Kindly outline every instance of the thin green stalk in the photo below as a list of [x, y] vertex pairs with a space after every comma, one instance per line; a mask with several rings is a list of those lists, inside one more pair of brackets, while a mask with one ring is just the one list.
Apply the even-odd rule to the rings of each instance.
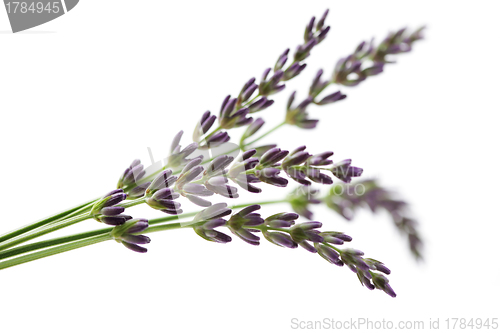
[[126, 201], [117, 205], [122, 207], [127, 208], [141, 204], [145, 202], [145, 197], [142, 197], [134, 200]]
[[24, 236], [13, 239], [4, 243], [0, 245], [0, 251], [6, 249], [10, 248], [16, 245], [41, 236], [54, 231], [61, 229], [92, 217], [89, 212], [84, 214], [80, 215], [61, 222], [52, 226], [50, 226], [41, 230], [32, 232]]
[[245, 147], [250, 145], [260, 140], [266, 136], [270, 134], [275, 131], [287, 123], [284, 120], [283, 122], [274, 127], [257, 138], [252, 141], [248, 143], [244, 143], [240, 144], [242, 150], [245, 150]]
[[97, 236], [74, 242], [60, 246], [51, 248], [9, 260], [0, 263], [0, 270], [3, 269], [21, 264], [39, 259], [61, 253], [65, 252], [79, 248], [91, 245], [105, 241], [111, 240], [112, 236], [109, 234], [105, 234], [103, 235]]
[[44, 219], [34, 223], [19, 228], [7, 233], [0, 236], [0, 243], [10, 239], [23, 234], [32, 230], [36, 229], [52, 222], [56, 221], [69, 215], [79, 210], [93, 202], [92, 200], [91, 202], [83, 204], [62, 212]]
[[[17, 247], [0, 252], [0, 260], [19, 255], [41, 249], [52, 247], [57, 245], [69, 243], [92, 237], [105, 235], [112, 231], [113, 227], [84, 232], [68, 236], [65, 236], [29, 244]], [[197, 214], [199, 212], [192, 212], [174, 216], [167, 216], [149, 220], [150, 227], [143, 233], [149, 233], [163, 230], [167, 230], [185, 227], [193, 227], [193, 225], [184, 224], [186, 222], [169, 224], [158, 226], [159, 224], [179, 219], [191, 217]], [[254, 204], [265, 205], [288, 202], [285, 200], [277, 200], [273, 201], [268, 201], [235, 205], [230, 207], [233, 209], [243, 208]], [[179, 225], [181, 227], [175, 227], [175, 225]], [[173, 225], [170, 227], [166, 227], [169, 225]]]

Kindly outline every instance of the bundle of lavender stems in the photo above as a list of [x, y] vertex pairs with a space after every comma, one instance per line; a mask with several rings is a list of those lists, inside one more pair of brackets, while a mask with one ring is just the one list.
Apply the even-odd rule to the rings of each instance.
[[[396, 227], [407, 238], [410, 250], [416, 259], [421, 258], [422, 242], [417, 229], [417, 222], [410, 217], [406, 203], [371, 179], [351, 182], [352, 178], [361, 177], [363, 170], [353, 165], [350, 159], [334, 161], [332, 151], [318, 152], [310, 147], [302, 146], [288, 151], [275, 144], [261, 145], [256, 143], [283, 126], [297, 127], [301, 130], [314, 130], [319, 120], [309, 118], [308, 109], [312, 106], [330, 106], [345, 99], [346, 95], [339, 91], [330, 90], [334, 85], [351, 87], [383, 72], [384, 67], [392, 62], [393, 55], [411, 51], [414, 42], [421, 39], [422, 27], [412, 32], [402, 29], [390, 33], [381, 43], [363, 42], [350, 54], [337, 62], [330, 76], [319, 70], [314, 78], [304, 99], [298, 99], [295, 91], [289, 95], [285, 119], [266, 132], [261, 131], [265, 122], [261, 115], [273, 106], [272, 96], [286, 89], [286, 82], [300, 75], [306, 67], [305, 61], [329, 33], [330, 27], [325, 25], [328, 10], [317, 20], [313, 17], [306, 26], [302, 43], [292, 52], [288, 48], [278, 57], [274, 67], [265, 69], [259, 81], [253, 77], [245, 83], [237, 96], [224, 97], [218, 116], [207, 110], [194, 126], [191, 143], [181, 147], [183, 131], [179, 132], [173, 140], [168, 158], [159, 166], [146, 167], [135, 159], [119, 178], [116, 188], [98, 198], [0, 236], [0, 269], [6, 268], [105, 241], [114, 240], [132, 251], [145, 254], [150, 238], [145, 234], [183, 228], [193, 229], [196, 234], [205, 240], [218, 243], [232, 242], [231, 234], [250, 245], [259, 245], [262, 238], [278, 246], [292, 249], [300, 247], [337, 266], [346, 266], [356, 274], [360, 282], [370, 290], [379, 289], [393, 297], [397, 296], [386, 277], [391, 271], [380, 261], [365, 257], [363, 251], [343, 246], [352, 240], [350, 236], [338, 231], [324, 231], [322, 222], [314, 221], [312, 209], [317, 205], [324, 205], [349, 221], [358, 209], [385, 210], [390, 214]], [[36, 242], [28, 241], [84, 221], [90, 225], [105, 224], [109, 227]], [[263, 187], [274, 187], [282, 194], [279, 200], [244, 203], [238, 201], [240, 190], [259, 195]], [[144, 204], [161, 212], [161, 217], [148, 219], [126, 215], [127, 208]], [[258, 213], [262, 205], [290, 203], [290, 210], [267, 216]], [[243, 126], [245, 130], [237, 144], [230, 141], [229, 131]], [[182, 206], [186, 200], [201, 208], [195, 211], [184, 213]], [[292, 191], [280, 189], [291, 184], [295, 185]], [[326, 194], [322, 196], [319, 186], [327, 187]], [[353, 191], [361, 185], [363, 191]], [[307, 222], [296, 222], [300, 217]]]

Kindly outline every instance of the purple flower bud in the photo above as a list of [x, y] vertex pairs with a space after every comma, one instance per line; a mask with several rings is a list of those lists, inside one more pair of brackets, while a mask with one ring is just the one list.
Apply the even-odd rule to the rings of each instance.
[[207, 133], [212, 126], [215, 121], [217, 117], [215, 115], [211, 115], [210, 111], [206, 111], [202, 116], [201, 120], [197, 123], [195, 129], [193, 133], [193, 141], [197, 142], [203, 134]]
[[306, 27], [304, 34], [304, 41], [307, 42], [312, 38], [313, 34], [312, 30], [313, 30], [314, 25], [315, 21], [315, 17], [312, 17], [309, 23]]
[[144, 219], [136, 219], [137, 221], [130, 227], [126, 230], [127, 233], [132, 234], [141, 232], [147, 229], [149, 225], [148, 222], [148, 220]]
[[294, 62], [298, 62], [302, 61], [308, 57], [312, 48], [313, 48], [317, 43], [316, 39], [312, 38], [306, 44], [298, 46], [294, 54]]
[[199, 165], [194, 167], [186, 172], [181, 174], [178, 179], [177, 182], [177, 186], [178, 188], [182, 188], [185, 184], [189, 183], [197, 178], [204, 170], [203, 166]]
[[152, 182], [146, 191], [148, 193], [153, 192], [157, 190], [165, 188], [169, 188], [171, 186], [176, 182], [177, 178], [177, 176], [171, 176], [172, 174], [172, 170], [171, 172], [170, 168], [159, 173], [158, 175]]
[[323, 14], [321, 18], [318, 21], [316, 25], [316, 30], [319, 31], [323, 28], [326, 18], [328, 14], [329, 10], [327, 9]]
[[292, 221], [277, 220], [273, 220], [269, 222], [268, 221], [267, 225], [272, 228], [288, 228], [292, 226], [296, 222]]
[[255, 84], [255, 78], [252, 78], [246, 82], [242, 88], [239, 95], [238, 100], [238, 104], [247, 100], [253, 92], [245, 99], [243, 99], [243, 95], [246, 95], [244, 94], [250, 90], [248, 89], [252, 87], [255, 85], [254, 91], [257, 87]]
[[278, 176], [281, 170], [274, 168], [264, 168], [264, 169], [256, 171], [256, 175], [260, 181], [279, 187], [286, 187], [288, 183], [288, 180], [284, 178]]
[[149, 186], [150, 186], [151, 182], [145, 182], [147, 183], [140, 184], [128, 191], [128, 198], [134, 199], [135, 198], [139, 198], [143, 196], [144, 196], [145, 192]]
[[271, 70], [271, 68], [267, 68], [263, 73], [262, 78], [261, 76], [261, 81], [264, 81], [268, 78], [267, 77]]
[[223, 132], [219, 131], [206, 140], [207, 144], [204, 146], [199, 147], [202, 149], [214, 148], [230, 140], [230, 138], [227, 132]]
[[286, 49], [279, 57], [275, 65], [274, 70], [275, 72], [283, 68], [283, 67], [287, 61], [288, 57], [289, 49]]
[[344, 244], [344, 241], [340, 239], [333, 236], [327, 235], [325, 236], [323, 236], [324, 241], [329, 243], [337, 245], [341, 245]]
[[108, 216], [111, 216], [118, 215], [124, 212], [125, 210], [125, 208], [120, 206], [114, 206], [110, 207], [106, 207], [100, 210], [101, 214]]
[[250, 113], [253, 113], [261, 111], [267, 108], [273, 104], [275, 102], [272, 100], [268, 100], [267, 97], [264, 96], [255, 102], [251, 104], [248, 108]]
[[146, 244], [150, 243], [150, 238], [144, 235], [133, 235], [126, 233], [128, 234], [125, 234], [120, 238], [124, 241], [134, 244]]
[[177, 199], [179, 196], [179, 194], [174, 192], [172, 189], [168, 188], [163, 188], [154, 193], [153, 198], [155, 200], [166, 199], [170, 200]]
[[283, 81], [287, 81], [297, 76], [298, 75], [305, 69], [306, 65], [307, 64], [303, 64], [301, 65], [297, 62], [296, 62], [288, 68], [285, 72], [284, 74]]
[[120, 193], [124, 193], [123, 189], [116, 189], [112, 191], [103, 196], [102, 198], [111, 197], [113, 195]]
[[[285, 88], [285, 85], [279, 85], [279, 83], [283, 77], [284, 73], [282, 70], [277, 70], [273, 75], [267, 82], [263, 76], [263, 78], [259, 86], [259, 91], [260, 95], [265, 96], [271, 95], [279, 92]], [[266, 73], [266, 77], [267, 79], [267, 75]]]
[[172, 153], [178, 149], [178, 146], [180, 151], [180, 147], [179, 145], [181, 138], [183, 134], [183, 133], [182, 129], [181, 131], [177, 133], [172, 141], [171, 146], [170, 152]]
[[204, 183], [207, 188], [207, 189], [213, 192], [228, 198], [238, 198], [239, 196], [237, 192], [237, 188], [232, 186], [227, 185], [215, 186], [208, 184], [210, 183]]
[[242, 174], [233, 180], [242, 188], [252, 193], [258, 193], [262, 192], [262, 190], [252, 185], [250, 181], [248, 181], [248, 177]]
[[219, 218], [217, 219], [213, 219], [208, 221], [203, 224], [203, 228], [207, 230], [209, 230], [226, 225], [226, 220], [222, 219], [223, 218]]
[[206, 172], [205, 170], [204, 175], [209, 176], [215, 176], [224, 173], [224, 169], [230, 164], [233, 162], [234, 158], [231, 156], [226, 155], [222, 155], [217, 157], [207, 166]]
[[174, 215], [178, 215], [183, 213], [183, 210], [181, 209], [160, 209], [160, 211], [165, 213], [167, 214]]
[[207, 181], [210, 185], [215, 186], [220, 186], [225, 185], [228, 181], [228, 179], [226, 177], [222, 176], [216, 176], [218, 177], [213, 177], [211, 178]]
[[205, 209], [200, 212], [194, 217], [193, 221], [202, 221], [214, 219], [222, 217], [231, 214], [231, 209], [227, 208], [227, 204], [225, 203], [217, 203]]
[[330, 170], [334, 176], [343, 181], [346, 183], [350, 183], [352, 177], [358, 177], [362, 175], [363, 169], [357, 167], [353, 167], [349, 164], [351, 164], [351, 160], [349, 159], [345, 159], [347, 160], [344, 160], [334, 164]]
[[198, 158], [191, 159], [184, 167], [181, 173], [185, 173], [197, 166], [202, 162], [203, 158], [204, 157], [196, 157]]
[[279, 162], [280, 161], [288, 155], [288, 151], [279, 149], [280, 148], [273, 148], [266, 152], [261, 158], [259, 164], [264, 167], [268, 166], [272, 166]]
[[147, 251], [147, 249], [138, 245], [126, 242], [127, 241], [123, 241], [122, 244], [127, 248], [135, 252], [142, 253], [146, 253]]
[[113, 206], [119, 203], [127, 198], [127, 195], [124, 193], [117, 193], [108, 197], [108, 198], [106, 201], [102, 203], [102, 207], [108, 207]]
[[368, 76], [373, 76], [379, 74], [383, 72], [384, 63], [379, 62], [377, 63], [373, 63], [375, 64], [371, 67], [366, 68], [362, 70], [363, 75]]
[[325, 39], [327, 35], [330, 30], [330, 26], [325, 27], [327, 28], [322, 29], [320, 33], [317, 37], [317, 41], [316, 45], [320, 43]]
[[203, 199], [197, 196], [187, 194], [185, 196], [188, 200], [197, 205], [203, 207], [208, 207], [212, 205], [210, 201]]
[[132, 219], [132, 217], [127, 215], [119, 215], [115, 216], [101, 216], [100, 218], [101, 222], [102, 222], [109, 225], [114, 225], [114, 226], [123, 224], [127, 221], [131, 219]]
[[243, 139], [244, 140], [249, 137], [255, 134], [264, 124], [265, 123], [263, 119], [261, 118], [256, 118], [258, 119], [254, 120], [252, 124], [248, 126], [242, 137]]
[[338, 266], [343, 266], [343, 262], [339, 258], [339, 254], [333, 249], [327, 246], [322, 244], [316, 243], [314, 247], [318, 250], [318, 254], [323, 258], [329, 262]]
[[314, 155], [310, 157], [308, 163], [309, 165], [318, 166], [329, 165], [333, 163], [332, 161], [328, 159], [328, 158], [334, 154], [333, 152], [329, 151]]
[[258, 85], [254, 83], [252, 83], [245, 91], [240, 94], [239, 99], [240, 102], [246, 102], [253, 94], [258, 87]]
[[290, 237], [289, 235], [279, 232], [263, 232], [264, 237], [270, 242], [276, 245], [288, 248], [297, 248], [298, 244], [293, 241]]
[[342, 100], [346, 98], [346, 95], [344, 95], [339, 91], [336, 92], [325, 97], [315, 104], [322, 105], [324, 105], [336, 102], [340, 100]]
[[188, 183], [183, 186], [182, 190], [186, 193], [198, 196], [209, 196], [214, 195], [212, 191], [206, 189], [204, 185], [192, 183]]

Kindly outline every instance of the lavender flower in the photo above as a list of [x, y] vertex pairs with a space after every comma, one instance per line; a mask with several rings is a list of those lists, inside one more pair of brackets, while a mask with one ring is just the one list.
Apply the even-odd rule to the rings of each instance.
[[[332, 78], [333, 82], [347, 86], [355, 86], [366, 79], [367, 77], [377, 75], [383, 72], [384, 65], [393, 62], [387, 59], [388, 55], [403, 53], [411, 51], [413, 43], [418, 40], [423, 39], [421, 33], [424, 28], [422, 27], [410, 34], [405, 34], [406, 28], [401, 29], [394, 33], [391, 32], [377, 47], [373, 47], [373, 40], [369, 43], [361, 42], [352, 54], [339, 60], [335, 68]], [[365, 61], [370, 61], [372, 64], [363, 66]]]
[[322, 73], [323, 75], [323, 70], [320, 69], [317, 73], [309, 89], [309, 96], [313, 97], [314, 98], [318, 96], [330, 83], [329, 81], [324, 81], [321, 79]]
[[145, 192], [149, 186], [150, 186], [151, 182], [146, 182], [144, 183], [136, 185], [133, 189], [128, 190], [128, 198], [131, 199], [139, 198], [143, 196], [144, 196]]
[[263, 231], [263, 234], [266, 239], [270, 242], [274, 244], [282, 247], [291, 248], [297, 248], [298, 244], [293, 241], [291, 237], [287, 234], [282, 232], [275, 232]]
[[265, 122], [262, 118], [258, 118], [252, 122], [247, 128], [242, 137], [240, 141], [243, 142], [248, 138], [255, 134], [264, 124]]
[[123, 188], [124, 186], [128, 186], [135, 185], [145, 174], [144, 166], [141, 163], [139, 159], [135, 159], [131, 164], [124, 172], [120, 178], [117, 187], [119, 188]]
[[275, 144], [268, 144], [270, 145], [265, 145], [252, 148], [256, 151], [255, 153], [255, 157], [260, 157], [266, 153], [268, 151], [272, 149], [277, 147], [277, 145]]
[[193, 132], [193, 141], [195, 142], [199, 142], [201, 137], [208, 132], [214, 123], [217, 118], [215, 115], [211, 115], [210, 111], [206, 111], [202, 116], [201, 120], [197, 123], [195, 128]]
[[321, 173], [321, 170], [314, 167], [331, 164], [333, 162], [327, 158], [333, 154], [333, 152], [326, 152], [312, 156], [305, 151], [306, 146], [301, 146], [296, 149], [289, 155], [285, 159], [282, 164], [282, 169], [294, 180], [303, 185], [310, 185], [311, 183], [306, 177], [310, 179], [311, 181], [323, 184], [332, 184], [333, 180], [325, 174]]
[[273, 228], [286, 228], [290, 227], [295, 224], [295, 220], [298, 219], [299, 215], [294, 213], [280, 213], [270, 216], [265, 219], [265, 224], [270, 227]]
[[193, 228], [194, 231], [201, 237], [206, 240], [219, 243], [227, 243], [231, 241], [231, 237], [221, 232], [213, 229], [218, 227], [225, 226], [227, 221], [221, 218], [216, 219], [208, 220]]
[[290, 235], [295, 243], [296, 243], [308, 251], [313, 253], [317, 252], [316, 248], [308, 242], [318, 243], [322, 243], [324, 240], [322, 236], [319, 231], [314, 229], [322, 228], [322, 223], [318, 222], [306, 222], [295, 225], [289, 229]]
[[274, 101], [275, 100], [271, 100], [267, 99], [268, 98], [264, 96], [248, 106], [249, 112], [251, 113], [255, 113], [266, 109], [272, 105], [273, 105]]
[[146, 253], [147, 249], [139, 245], [141, 245], [150, 243], [150, 238], [144, 235], [136, 235], [147, 229], [149, 225], [148, 220], [144, 219], [132, 219], [121, 225], [116, 227], [111, 231], [111, 235], [118, 243], [122, 243], [125, 247], [133, 251], [140, 253]]
[[193, 153], [198, 147], [197, 143], [192, 143], [187, 146], [183, 150], [180, 144], [179, 144], [183, 134], [183, 131], [180, 131], [174, 138], [171, 145], [170, 154], [168, 158], [168, 165], [172, 168], [179, 167], [185, 165], [189, 160], [186, 158]]
[[311, 129], [315, 128], [317, 123], [320, 120], [310, 119], [308, 113], [306, 110], [307, 106], [312, 103], [313, 99], [310, 95], [303, 101], [296, 106], [292, 107], [293, 102], [295, 98], [295, 90], [289, 98], [287, 105], [287, 110], [285, 122], [288, 124], [297, 126], [301, 128], [307, 129]]
[[417, 230], [418, 223], [407, 216], [408, 206], [406, 202], [394, 198], [394, 194], [381, 187], [375, 180], [364, 180], [350, 185], [346, 184], [339, 184], [331, 188], [324, 201], [328, 207], [336, 212], [348, 220], [352, 219], [356, 210], [363, 208], [365, 206], [369, 207], [372, 212], [376, 212], [380, 210], [384, 210], [388, 212], [392, 218], [395, 225], [400, 232], [407, 237], [411, 252], [417, 259], [421, 259], [421, 252], [422, 242], [419, 234]]
[[236, 108], [237, 98], [230, 99], [232, 98], [229, 94], [224, 100], [222, 104], [220, 112], [219, 121], [220, 127], [225, 129], [229, 129], [246, 125], [250, 124], [252, 122], [252, 118], [246, 118], [249, 112], [249, 108]]
[[247, 101], [254, 93], [258, 88], [258, 86], [255, 82], [255, 78], [252, 78], [248, 81], [247, 81], [239, 93], [236, 105], [238, 106]]
[[227, 224], [232, 233], [236, 235], [243, 240], [248, 243], [252, 245], [259, 245], [260, 238], [252, 232], [257, 230], [250, 228], [261, 225], [265, 222], [258, 213], [254, 213], [255, 211], [260, 209], [260, 205], [252, 205], [243, 209], [239, 212], [233, 215], [227, 222]]
[[131, 219], [133, 217], [126, 215], [122, 215], [125, 209], [126, 208], [116, 205], [127, 198], [127, 196], [122, 189], [117, 189], [110, 192], [105, 195], [98, 201], [94, 204], [91, 210], [90, 214], [96, 221], [104, 223], [110, 225], [117, 225], [124, 224], [126, 221]]
[[333, 175], [346, 183], [350, 183], [352, 177], [358, 177], [362, 175], [363, 169], [356, 167], [351, 166], [351, 160], [347, 159], [334, 164], [333, 165], [331, 169], [330, 169]]
[[406, 34], [406, 28], [403, 28], [394, 33], [393, 32], [389, 33], [387, 37], [383, 40], [372, 54], [371, 56], [374, 62], [379, 63], [391, 63], [385, 58], [390, 54], [396, 54], [403, 53], [411, 51], [413, 43], [418, 40], [423, 39], [422, 32], [425, 27], [422, 27], [410, 34]]
[[259, 85], [259, 94], [262, 96], [268, 96], [277, 93], [281, 91], [285, 88], [285, 85], [280, 83], [285, 73], [281, 70], [276, 71], [268, 80], [266, 80], [271, 69], [272, 68], [267, 68], [264, 72], [262, 76], [261, 81]]
[[288, 58], [288, 54], [290, 50], [288, 47], [279, 57], [274, 67], [274, 72], [275, 72], [282, 69], [285, 63], [287, 62]]
[[146, 191], [146, 203], [151, 207], [159, 210], [165, 213], [173, 215], [181, 214], [183, 209], [180, 209], [181, 204], [172, 200], [179, 198], [179, 194], [174, 192], [170, 187], [176, 182], [177, 178], [176, 176], [172, 176], [172, 170], [165, 170], [160, 173], [152, 182]]

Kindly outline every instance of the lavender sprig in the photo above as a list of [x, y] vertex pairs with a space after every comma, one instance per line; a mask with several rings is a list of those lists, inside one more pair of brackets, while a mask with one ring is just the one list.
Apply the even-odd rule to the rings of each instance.
[[[207, 110], [195, 126], [192, 143], [183, 148], [180, 144], [183, 130], [174, 137], [169, 154], [163, 167], [148, 175], [139, 160], [134, 160], [120, 177], [117, 189], [100, 198], [27, 228], [22, 228], [2, 237], [0, 244], [0, 258], [19, 257], [0, 263], [0, 269], [54, 254], [112, 239], [137, 252], [147, 252], [141, 245], [151, 242], [143, 233], [190, 227], [205, 240], [221, 243], [231, 242], [231, 237], [215, 229], [226, 227], [239, 238], [252, 245], [260, 245], [260, 234], [271, 243], [288, 248], [302, 247], [338, 266], [346, 265], [357, 275], [361, 283], [369, 289], [381, 289], [392, 297], [396, 296], [384, 274], [390, 274], [390, 270], [379, 261], [363, 257], [363, 252], [353, 249], [341, 249], [337, 247], [351, 241], [351, 237], [340, 232], [321, 231], [322, 223], [313, 221], [295, 224], [299, 214], [312, 219], [311, 205], [324, 203], [347, 218], [348, 210], [366, 204], [373, 210], [381, 208], [389, 212], [400, 230], [407, 234], [413, 252], [419, 256], [421, 241], [416, 230], [416, 223], [406, 215], [404, 202], [395, 199], [386, 191], [371, 183], [368, 192], [357, 195], [330, 193], [325, 197], [319, 197], [318, 192], [310, 187], [311, 182], [332, 185], [336, 178], [346, 183], [362, 174], [362, 169], [351, 165], [351, 159], [334, 163], [330, 158], [334, 152], [328, 151], [313, 155], [303, 145], [290, 153], [274, 144], [260, 146], [246, 151], [236, 161], [228, 152], [220, 153], [210, 148], [223, 149], [229, 145], [229, 130], [247, 125], [239, 144], [243, 150], [285, 124], [305, 129], [314, 129], [319, 121], [309, 117], [308, 108], [312, 105], [330, 105], [346, 98], [339, 90], [320, 97], [327, 87], [334, 83], [350, 86], [357, 85], [368, 77], [381, 73], [390, 55], [410, 51], [414, 41], [421, 39], [421, 29], [407, 35], [405, 28], [390, 34], [378, 47], [362, 42], [350, 56], [339, 60], [330, 79], [325, 81], [322, 70], [317, 71], [305, 100], [294, 104], [296, 92], [289, 97], [285, 121], [246, 144], [246, 139], [253, 138], [263, 127], [266, 121], [260, 117], [254, 120], [252, 114], [269, 108], [275, 102], [268, 97], [285, 90], [285, 82], [297, 77], [306, 67], [305, 61], [314, 48], [324, 40], [330, 28], [324, 25], [328, 10], [318, 21], [313, 17], [306, 26], [303, 42], [292, 53], [288, 48], [279, 56], [274, 66], [265, 70], [259, 82], [253, 77], [245, 83], [236, 97], [227, 96], [223, 101], [218, 117]], [[289, 184], [287, 177], [303, 185], [300, 194], [296, 191], [283, 200], [236, 206], [244, 208], [230, 216], [232, 211], [225, 202], [213, 204], [206, 197], [218, 195], [230, 199], [238, 198], [238, 187], [230, 185], [229, 180], [252, 193], [262, 192], [254, 183], [266, 183], [280, 188]], [[115, 227], [11, 248], [29, 240], [91, 218]], [[123, 214], [126, 208], [143, 203], [172, 216], [150, 220], [153, 227], [149, 228], [148, 220], [136, 219]], [[297, 213], [279, 213], [263, 219], [258, 212], [260, 204], [289, 202]], [[182, 197], [205, 209], [183, 214], [180, 201]], [[179, 218], [193, 217], [192, 222], [164, 223]], [[338, 184], [330, 189], [348, 188], [348, 185]], [[205, 150], [201, 156], [192, 157], [200, 148]], [[210, 132], [216, 121], [219, 125]]]

